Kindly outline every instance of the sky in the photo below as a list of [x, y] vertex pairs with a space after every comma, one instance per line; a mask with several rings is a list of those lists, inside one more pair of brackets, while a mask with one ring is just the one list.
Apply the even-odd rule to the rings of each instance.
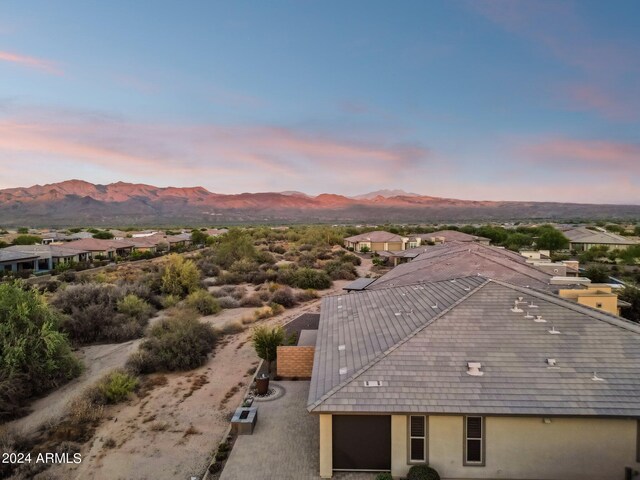
[[0, 189], [78, 179], [104, 184], [119, 181], [165, 186], [201, 186], [218, 193], [285, 191], [354, 195], [387, 188], [435, 196], [480, 200], [521, 200], [640, 204], [640, 1], [463, 0], [429, 1], [326, 0], [322, 1], [195, 1], [1, 0], [0, 5]]

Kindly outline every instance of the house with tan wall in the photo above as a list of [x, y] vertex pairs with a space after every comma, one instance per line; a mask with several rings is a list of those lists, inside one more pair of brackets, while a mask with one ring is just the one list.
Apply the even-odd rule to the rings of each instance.
[[346, 248], [351, 249], [356, 252], [365, 251], [376, 252], [385, 251], [404, 250], [408, 247], [409, 237], [405, 237], [388, 232], [382, 231], [373, 231], [350, 237], [345, 238], [344, 244]]
[[438, 471], [442, 480], [491, 479], [528, 480], [622, 480], [640, 468], [640, 326], [611, 314], [597, 311], [551, 293], [477, 276], [471, 276], [429, 283], [415, 284], [323, 297], [307, 409], [319, 419], [319, 475], [330, 479], [338, 471], [388, 471], [397, 479], [406, 476], [411, 466], [427, 463]]
[[560, 289], [558, 293], [561, 297], [572, 300], [580, 304], [588, 306], [592, 308], [596, 308], [615, 315], [620, 315], [620, 309], [631, 305], [629, 303], [619, 299], [617, 293], [613, 291], [612, 286], [607, 284], [589, 284], [585, 288], [577, 289]]

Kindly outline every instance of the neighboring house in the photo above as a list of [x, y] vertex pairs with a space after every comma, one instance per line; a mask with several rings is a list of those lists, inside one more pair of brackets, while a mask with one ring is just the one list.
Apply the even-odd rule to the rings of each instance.
[[373, 231], [345, 238], [345, 247], [360, 253], [363, 249], [374, 252], [401, 250], [405, 250], [409, 241], [409, 237], [405, 237], [385, 231]]
[[27, 270], [31, 270], [36, 271], [38, 262], [39, 255], [35, 254], [11, 251], [6, 248], [2, 248], [0, 251], [0, 271], [10, 271], [15, 272]]
[[228, 229], [219, 229], [213, 228], [215, 229], [209, 229], [205, 232], [210, 236], [212, 236], [214, 237], [228, 233]]
[[614, 315], [620, 315], [622, 308], [631, 306], [631, 304], [618, 298], [617, 293], [614, 293], [611, 285], [605, 284], [591, 284], [582, 289], [561, 289], [558, 293], [561, 297], [572, 300], [580, 304], [604, 311]]
[[109, 240], [90, 238], [76, 240], [66, 244], [77, 250], [81, 250], [89, 252], [88, 258], [93, 259], [97, 257], [103, 257], [106, 259], [115, 259], [116, 256], [127, 256], [132, 253], [135, 247], [133, 243], [127, 240]]
[[551, 289], [553, 275], [542, 271], [527, 263], [526, 259], [519, 254], [502, 248], [490, 246], [475, 242], [449, 242], [444, 244], [426, 247], [424, 252], [411, 261], [397, 266], [371, 283], [366, 289], [376, 289], [409, 284], [422, 283], [453, 279], [462, 276], [480, 275], [512, 283], [518, 285], [547, 290]]
[[454, 230], [443, 230], [424, 234], [416, 234], [413, 236], [420, 238], [423, 243], [432, 243], [439, 244], [449, 242], [477, 242], [482, 244], [489, 245], [491, 240], [489, 238], [477, 236]]
[[411, 285], [323, 298], [307, 410], [319, 419], [319, 476], [329, 479], [336, 470], [390, 471], [395, 478], [405, 477], [413, 464], [429, 463], [444, 480], [482, 479], [593, 480], [624, 479], [626, 467], [639, 470], [640, 398], [640, 325], [537, 290], [475, 276], [419, 285]]
[[190, 233], [183, 232], [177, 235], [169, 235], [165, 237], [165, 241], [169, 246], [170, 249], [174, 248], [190, 246], [192, 242]]
[[130, 234], [132, 238], [138, 238], [151, 237], [159, 234], [161, 232], [150, 230], [145, 230], [147, 231], [143, 231]]
[[625, 249], [630, 246], [639, 244], [636, 240], [605, 231], [595, 231], [582, 226], [567, 230], [562, 233], [569, 239], [570, 245], [570, 249], [578, 251], [584, 251], [597, 246], [605, 246], [611, 249]]
[[52, 270], [59, 264], [63, 263], [84, 261], [88, 259], [89, 253], [90, 252], [73, 248], [68, 245], [56, 245], [49, 244], [45, 245], [19, 245], [7, 247], [5, 250], [32, 255], [37, 255], [38, 257], [36, 264], [35, 272], [43, 272]]

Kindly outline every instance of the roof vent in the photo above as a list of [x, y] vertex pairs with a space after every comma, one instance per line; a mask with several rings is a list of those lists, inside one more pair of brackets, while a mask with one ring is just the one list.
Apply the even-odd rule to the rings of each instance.
[[557, 367], [557, 360], [553, 358], [548, 358], [547, 357], [546, 362], [549, 368], [550, 367]]
[[457, 279], [453, 279], [449, 282], [454, 283], [458, 282], [455, 280]]
[[525, 316], [523, 317], [526, 319], [530, 319], [535, 317], [529, 313], [531, 312], [527, 311]]
[[514, 300], [514, 305], [510, 310], [515, 313], [522, 313], [523, 311], [523, 310], [519, 308], [517, 299], [515, 302]]
[[341, 375], [345, 375], [347, 372], [347, 368], [345, 367], [343, 367], [339, 369], [339, 374]]
[[534, 322], [539, 323], [546, 323], [546, 320], [541, 316], [543, 315], [537, 315], [534, 320]]
[[524, 297], [518, 297], [518, 299], [516, 301], [517, 304], [527, 304], [528, 302], [524, 300]]
[[338, 348], [339, 351], [343, 351], [346, 350], [346, 345], [342, 344], [343, 345], [339, 345]]
[[600, 377], [599, 378], [594, 370], [593, 375], [591, 378], [592, 381], [604, 381], [604, 379]]
[[433, 309], [437, 309], [439, 308], [438, 303], [437, 301], [434, 305], [431, 305], [432, 310]]
[[470, 291], [471, 289], [471, 287], [467, 286], [468, 287], [464, 287], [463, 290], [466, 291]]
[[375, 380], [371, 381], [364, 381], [364, 386], [367, 387], [378, 387], [382, 386], [382, 382], [378, 380]]
[[467, 367], [468, 367], [467, 374], [473, 376], [481, 376], [485, 373], [480, 370], [482, 366], [480, 362], [468, 362]]
[[532, 300], [529, 304], [529, 308], [538, 308], [538, 305], [535, 305]]
[[342, 305], [338, 305], [337, 308], [340, 309], [342, 308]]
[[557, 331], [553, 325], [551, 329], [552, 330], [548, 330], [548, 333], [555, 335], [562, 333], [558, 330]]
[[396, 316], [400, 316], [403, 314], [400, 312], [395, 312], [394, 316], [395, 315]]

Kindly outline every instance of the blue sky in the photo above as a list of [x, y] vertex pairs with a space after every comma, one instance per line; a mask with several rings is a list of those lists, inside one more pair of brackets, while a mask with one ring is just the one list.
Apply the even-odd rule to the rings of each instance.
[[632, 1], [427, 1], [170, 2], [26, 1], [5, 0], [0, 5], [0, 188], [49, 183], [76, 177], [101, 184], [120, 180], [158, 185], [203, 186], [218, 193], [294, 190], [354, 194], [384, 188], [399, 188], [428, 195], [475, 199], [640, 203], [640, 3]]

